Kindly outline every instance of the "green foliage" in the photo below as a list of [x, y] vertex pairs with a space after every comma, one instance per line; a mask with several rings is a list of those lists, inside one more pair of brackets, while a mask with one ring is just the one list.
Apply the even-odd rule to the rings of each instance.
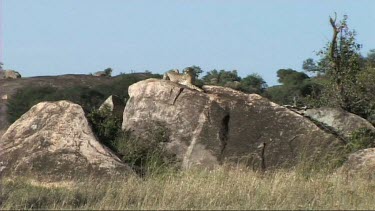
[[202, 88], [203, 85], [205, 85], [203, 80], [201, 79], [196, 79], [195, 81], [195, 85], [200, 88]]
[[247, 76], [241, 80], [240, 90], [246, 92], [246, 93], [250, 93], [263, 94], [267, 87], [267, 85], [263, 78], [258, 74], [254, 73]]
[[106, 75], [106, 76], [110, 77], [112, 74], [112, 70], [113, 72], [112, 68], [106, 68], [104, 71], [104, 72]]
[[314, 60], [311, 58], [309, 58], [304, 61], [303, 62], [302, 68], [306, 71], [309, 72], [322, 72], [322, 70], [317, 69], [319, 68], [316, 64]]
[[346, 16], [338, 23], [336, 23], [336, 19], [330, 19], [331, 24], [334, 31], [334, 35], [332, 40], [323, 50], [319, 51], [320, 60], [317, 64], [311, 59], [306, 60], [303, 65], [304, 69], [308, 71], [313, 71], [322, 73], [327, 83], [323, 83], [324, 88], [320, 96], [316, 96], [324, 102], [329, 102], [329, 106], [340, 107], [350, 112], [360, 114], [363, 107], [361, 104], [362, 100], [360, 96], [361, 92], [358, 85], [357, 77], [361, 70], [361, 57], [360, 53], [361, 45], [357, 44], [355, 40], [355, 31], [349, 29], [347, 22], [347, 16]]
[[375, 80], [375, 50], [370, 50], [366, 57], [362, 57], [360, 53], [361, 45], [357, 43], [355, 37], [357, 32], [349, 29], [347, 22], [348, 17], [344, 16], [342, 20], [337, 23], [336, 19], [330, 18], [330, 22], [333, 29], [333, 39], [317, 54], [321, 58], [316, 62], [310, 58], [303, 62], [303, 69], [308, 72], [318, 73], [313, 79], [315, 83], [315, 91], [305, 99], [308, 104], [314, 107], [326, 106], [331, 107], [338, 107], [366, 118], [374, 124], [375, 122]]
[[309, 104], [306, 99], [310, 98], [311, 96], [315, 95], [320, 92], [320, 86], [316, 82], [303, 72], [299, 72], [295, 70], [291, 69], [281, 69], [277, 71], [278, 80], [282, 85], [271, 87], [267, 89], [267, 96], [272, 100], [280, 104], [292, 104], [296, 106], [301, 106]]
[[139, 174], [143, 176], [151, 174], [157, 174], [162, 172], [169, 168], [173, 168], [176, 167], [176, 160], [174, 156], [166, 151], [165, 145], [169, 140], [169, 136], [166, 129], [163, 126], [159, 125], [157, 127], [152, 129], [148, 130], [147, 135], [143, 137], [135, 136], [129, 131], [120, 132], [115, 140], [117, 153], [119, 154], [123, 161], [129, 164]]
[[365, 65], [369, 68], [375, 68], [375, 49], [371, 49], [368, 53], [366, 58], [365, 59]]
[[207, 72], [207, 74], [202, 78], [205, 84], [215, 85], [224, 86], [229, 82], [240, 81], [241, 79], [238, 75], [236, 70], [228, 71], [224, 70], [216, 71], [218, 70], [214, 70]]
[[351, 134], [349, 141], [346, 147], [349, 153], [357, 151], [362, 149], [371, 148], [375, 147], [375, 132], [369, 129], [365, 128], [360, 128]]
[[192, 65], [194, 66], [186, 67], [184, 70], [184, 71], [188, 69], [190, 69], [194, 70], [195, 75], [195, 79], [198, 79], [201, 73], [202, 75], [203, 71], [199, 66]]
[[166, 129], [159, 124], [145, 133], [147, 138], [133, 135], [130, 131], [121, 131], [121, 120], [114, 115], [106, 106], [100, 110], [95, 109], [87, 116], [92, 126], [94, 132], [102, 143], [114, 151], [124, 162], [128, 164], [139, 174], [143, 176], [149, 174], [156, 174], [162, 172], [167, 168], [171, 168], [175, 161], [174, 157], [165, 150], [164, 146], [169, 140], [169, 136]]
[[[321, 57], [319, 61], [316, 62], [314, 59], [310, 58], [309, 58], [304, 61], [303, 62], [302, 68], [307, 72], [318, 75], [319, 76], [324, 75], [328, 70], [329, 72], [330, 64], [329, 57]], [[320, 55], [321, 55], [321, 51], [317, 54]]]
[[97, 109], [93, 109], [87, 116], [88, 119], [92, 126], [94, 132], [97, 136], [100, 141], [104, 144], [110, 148], [115, 151], [117, 151], [116, 147], [115, 140], [118, 134], [121, 130], [121, 126], [122, 122], [119, 118], [114, 115], [108, 107], [104, 106], [101, 110]]
[[375, 68], [369, 67], [367, 67], [357, 75], [357, 80], [359, 88], [361, 91], [359, 95], [362, 101], [360, 103], [361, 107], [359, 108], [362, 109], [356, 113], [358, 113], [365, 118], [375, 125]]
[[266, 97], [275, 102], [279, 104], [287, 104], [288, 100], [286, 99], [286, 95], [283, 93], [286, 93], [286, 91], [284, 91], [284, 89], [282, 85], [274, 85], [276, 86], [272, 86], [268, 88], [267, 87], [266, 93]]
[[267, 88], [267, 85], [263, 78], [258, 74], [254, 73], [249, 75], [242, 79], [238, 74], [236, 70], [229, 71], [223, 70], [218, 71], [214, 69], [214, 70], [207, 72], [205, 76], [204, 75], [202, 79], [204, 84], [222, 86], [229, 87], [233, 89], [242, 91], [247, 93], [251, 93], [262, 94], [264, 93], [266, 88]]
[[309, 77], [309, 76], [302, 72], [299, 72], [295, 70], [291, 69], [280, 69], [277, 71], [278, 81], [281, 83], [285, 85], [292, 86], [299, 85], [303, 83], [305, 79], [308, 79]]

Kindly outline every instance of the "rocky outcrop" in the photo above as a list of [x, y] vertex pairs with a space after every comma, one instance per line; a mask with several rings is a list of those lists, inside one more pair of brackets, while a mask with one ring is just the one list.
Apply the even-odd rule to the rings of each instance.
[[100, 77], [111, 77], [111, 74], [108, 72], [102, 71], [98, 71], [94, 73], [93, 76]]
[[205, 93], [195, 91], [169, 81], [154, 79], [149, 79], [137, 83], [130, 86], [128, 91], [130, 96], [123, 117], [123, 128], [139, 136], [147, 136], [149, 129], [161, 125], [170, 132], [169, 141], [166, 146], [169, 152], [176, 154], [182, 162], [183, 167], [197, 166], [212, 167], [226, 162], [233, 163], [242, 163], [249, 166], [260, 167], [268, 169], [276, 167], [288, 167], [296, 165], [303, 157], [323, 159], [326, 155], [335, 152], [336, 148], [342, 145], [341, 141], [334, 136], [322, 130], [311, 121], [305, 117], [276, 104], [256, 94], [246, 94], [229, 88], [213, 86], [204, 86]]
[[10, 126], [1, 139], [0, 146], [0, 175], [25, 175], [30, 174], [39, 178], [51, 180], [68, 179], [77, 176], [100, 175], [112, 175], [132, 172], [128, 166], [124, 164], [109, 150], [98, 142], [93, 133], [85, 117], [83, 109], [79, 105], [66, 101], [60, 101], [56, 102], [46, 102], [40, 103], [34, 106], [18, 120]]
[[119, 119], [122, 119], [122, 117], [125, 106], [124, 100], [123, 100], [117, 96], [113, 95], [111, 95], [111, 96], [107, 98], [103, 104], [99, 107], [99, 110], [109, 109], [109, 111], [113, 113], [116, 117], [119, 117]]
[[348, 159], [345, 163], [341, 169], [352, 174], [360, 174], [367, 175], [373, 177], [375, 176], [374, 171], [375, 173], [375, 148], [370, 148], [366, 149], [363, 149], [349, 155]]
[[0, 71], [0, 79], [14, 79], [21, 78], [21, 74], [19, 72], [12, 70], [4, 70]]
[[336, 108], [318, 108], [316, 109], [309, 109], [304, 112], [304, 115], [327, 126], [341, 136], [345, 138], [350, 137], [351, 133], [361, 128], [366, 128], [375, 131], [375, 127], [370, 123], [366, 120], [359, 116], [348, 112], [344, 110]]

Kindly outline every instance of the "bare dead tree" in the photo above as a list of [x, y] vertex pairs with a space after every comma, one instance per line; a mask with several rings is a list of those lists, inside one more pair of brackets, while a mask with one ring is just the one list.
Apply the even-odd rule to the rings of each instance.
[[[345, 90], [344, 83], [341, 76], [343, 72], [341, 64], [342, 43], [341, 42], [343, 38], [342, 36], [343, 30], [347, 26], [344, 18], [344, 21], [340, 23], [336, 23], [337, 19], [337, 15], [336, 12], [334, 18], [330, 17], [330, 20], [329, 20], [333, 30], [333, 35], [331, 43], [329, 49], [329, 56], [331, 61], [333, 73], [335, 76], [334, 81], [335, 79], [335, 88], [340, 99], [341, 104], [340, 102], [342, 108], [346, 109], [348, 103], [347, 102], [348, 100], [345, 94]], [[341, 36], [340, 38], [340, 42], [338, 45], [338, 38], [339, 34]]]

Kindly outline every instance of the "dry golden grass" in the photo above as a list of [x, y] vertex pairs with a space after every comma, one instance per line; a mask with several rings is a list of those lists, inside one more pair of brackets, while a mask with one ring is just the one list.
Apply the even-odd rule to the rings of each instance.
[[18, 178], [14, 180], [3, 180], [1, 186], [1, 209], [29, 209], [33, 208], [46, 209], [151, 209], [241, 209], [330, 209], [375, 209], [375, 181], [359, 177], [351, 178], [344, 174], [326, 173], [306, 173], [296, 170], [280, 170], [264, 174], [251, 171], [222, 168], [214, 171], [191, 170], [184, 172], [172, 172], [151, 176], [143, 179], [135, 177], [126, 178], [109, 181], [100, 181], [88, 179], [76, 182], [73, 187], [41, 186], [32, 185], [24, 179]]

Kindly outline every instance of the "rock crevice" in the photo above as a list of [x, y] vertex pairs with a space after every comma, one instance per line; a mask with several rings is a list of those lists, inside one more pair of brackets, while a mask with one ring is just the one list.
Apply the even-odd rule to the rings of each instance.
[[219, 133], [219, 137], [221, 145], [220, 159], [219, 159], [222, 164], [224, 157], [223, 159], [225, 149], [227, 145], [229, 133], [229, 129], [230, 115], [228, 114], [226, 114], [222, 120], [221, 123], [221, 127]]

